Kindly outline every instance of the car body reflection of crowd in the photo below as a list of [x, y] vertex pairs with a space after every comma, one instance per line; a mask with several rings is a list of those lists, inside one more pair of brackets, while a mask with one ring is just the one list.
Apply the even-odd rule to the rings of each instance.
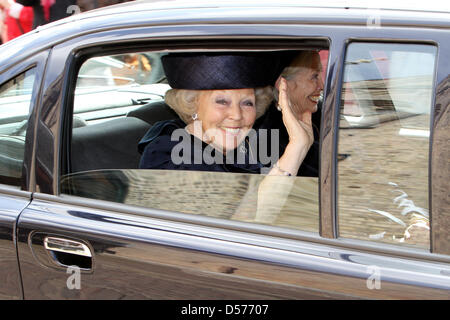
[[[76, 12], [82, 12], [107, 6], [134, 0], [43, 0], [0, 0], [0, 44], [5, 43], [41, 25], [61, 19], [69, 16]], [[73, 10], [73, 6], [78, 6], [80, 10]]]

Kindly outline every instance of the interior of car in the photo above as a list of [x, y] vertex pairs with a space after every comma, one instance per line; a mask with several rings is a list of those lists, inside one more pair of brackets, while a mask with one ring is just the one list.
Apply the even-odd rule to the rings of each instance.
[[[152, 66], [150, 74], [143, 78], [137, 69], [133, 75], [128, 64], [112, 64], [110, 60], [123, 61], [128, 54], [113, 55], [99, 58], [95, 57], [87, 60], [80, 69], [75, 91], [74, 112], [72, 123], [73, 130], [72, 134], [70, 168], [69, 173], [101, 169], [138, 169], [140, 155], [137, 150], [137, 144], [152, 125], [159, 121], [179, 118], [177, 114], [164, 102], [164, 92], [170, 88], [165, 80], [160, 59], [163, 54], [153, 53], [139, 54], [146, 57], [151, 57]], [[108, 74], [111, 81], [102, 85], [97, 82], [86, 83], [87, 72], [91, 80], [96, 78], [100, 73], [102, 82], [108, 80]], [[95, 95], [101, 96], [106, 88], [112, 88], [107, 94], [112, 101], [105, 102], [105, 97], [99, 103]], [[313, 117], [315, 128], [319, 133], [321, 114], [319, 110]], [[128, 83], [117, 85], [117, 75], [126, 73], [128, 77]], [[327, 62], [327, 50], [322, 50], [322, 64]], [[120, 98], [111, 98], [111, 95], [120, 94]], [[315, 137], [317, 146], [319, 137], [318, 132]], [[324, 77], [326, 70], [326, 65], [323, 72]], [[86, 95], [87, 99], [82, 96]]]

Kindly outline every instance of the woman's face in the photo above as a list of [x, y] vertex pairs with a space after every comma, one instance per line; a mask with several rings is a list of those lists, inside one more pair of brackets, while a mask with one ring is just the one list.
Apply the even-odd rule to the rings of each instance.
[[197, 108], [198, 120], [201, 121], [202, 128], [205, 135], [205, 140], [212, 144], [224, 153], [236, 148], [240, 144], [254, 124], [256, 117], [255, 94], [253, 89], [235, 89], [231, 90], [205, 90], [200, 92], [197, 101]]
[[298, 72], [295, 73], [292, 77], [287, 80], [287, 92], [294, 112], [298, 114], [306, 111], [317, 112], [317, 105], [324, 85], [321, 74], [320, 60], [319, 59], [317, 68], [312, 68], [300, 67]]

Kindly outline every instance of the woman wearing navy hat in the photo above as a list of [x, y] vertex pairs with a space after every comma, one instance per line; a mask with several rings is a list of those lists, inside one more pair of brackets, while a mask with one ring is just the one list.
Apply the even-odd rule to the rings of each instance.
[[280, 158], [275, 163], [263, 164], [259, 161], [257, 151], [252, 143], [252, 128], [255, 120], [265, 112], [272, 101], [272, 85], [276, 81], [280, 67], [273, 55], [258, 53], [188, 53], [184, 54], [170, 54], [163, 57], [162, 62], [169, 84], [174, 89], [167, 91], [165, 99], [166, 103], [177, 112], [181, 119], [163, 121], [154, 125], [140, 142], [139, 147], [142, 154], [140, 168], [253, 173], [266, 173], [273, 175], [295, 176], [313, 141], [313, 135], [310, 117], [300, 122], [292, 111], [287, 96], [287, 84], [285, 79], [279, 80], [279, 108], [282, 113], [283, 122], [289, 135], [289, 142]]

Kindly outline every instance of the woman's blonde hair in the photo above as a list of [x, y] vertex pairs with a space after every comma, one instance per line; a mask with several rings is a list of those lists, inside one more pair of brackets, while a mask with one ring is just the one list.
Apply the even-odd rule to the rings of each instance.
[[[284, 68], [280, 75], [282, 77], [287, 80], [291, 80], [302, 68], [307, 68], [317, 70], [321, 72], [322, 70], [322, 66], [320, 58], [318, 51], [312, 50], [306, 50], [300, 52], [291, 62], [288, 66]], [[278, 102], [279, 90], [274, 86], [273, 91], [274, 100]]]
[[[198, 96], [202, 90], [171, 89], [166, 92], [165, 99], [166, 104], [170, 106], [186, 124], [188, 124], [193, 121], [192, 115], [197, 112], [197, 102]], [[256, 119], [264, 114], [269, 106], [273, 99], [272, 90], [272, 85], [260, 88], [256, 88], [255, 92]]]
[[301, 68], [307, 68], [322, 71], [322, 67], [318, 51], [310, 50], [305, 51], [301, 51], [291, 62], [289, 66], [285, 67], [280, 75], [288, 80], [294, 76]]

